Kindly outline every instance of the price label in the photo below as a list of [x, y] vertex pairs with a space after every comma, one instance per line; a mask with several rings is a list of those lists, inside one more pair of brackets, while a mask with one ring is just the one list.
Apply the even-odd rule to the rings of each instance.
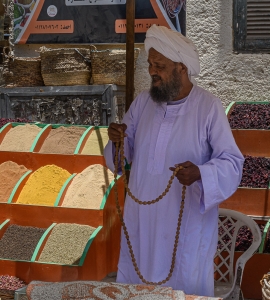
[[65, 0], [66, 7], [67, 6], [80, 6], [85, 5], [89, 6], [94, 5], [113, 5], [126, 4], [126, 0]]

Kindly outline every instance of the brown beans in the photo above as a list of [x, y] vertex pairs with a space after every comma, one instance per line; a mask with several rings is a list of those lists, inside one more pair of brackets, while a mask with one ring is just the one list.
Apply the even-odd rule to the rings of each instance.
[[46, 229], [25, 226], [13, 225], [13, 224], [8, 227], [0, 241], [0, 259], [25, 260], [30, 261], [37, 244]]

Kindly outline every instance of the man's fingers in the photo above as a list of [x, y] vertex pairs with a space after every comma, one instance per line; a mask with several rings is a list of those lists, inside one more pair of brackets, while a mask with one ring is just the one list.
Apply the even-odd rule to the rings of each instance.
[[120, 142], [121, 140], [121, 132], [123, 132], [125, 137], [128, 135], [124, 133], [127, 128], [127, 125], [123, 123], [124, 124], [111, 123], [108, 129], [108, 135], [110, 140], [114, 142]]

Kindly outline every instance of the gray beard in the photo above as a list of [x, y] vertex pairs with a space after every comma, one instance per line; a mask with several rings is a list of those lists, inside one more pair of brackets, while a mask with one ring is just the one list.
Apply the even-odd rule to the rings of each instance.
[[178, 97], [176, 96], [178, 96], [182, 86], [180, 78], [177, 73], [175, 68], [172, 73], [172, 78], [170, 82], [164, 83], [163, 81], [159, 87], [153, 86], [153, 79], [152, 81], [150, 90], [150, 94], [154, 102], [159, 103], [165, 103], [171, 101], [172, 101]]

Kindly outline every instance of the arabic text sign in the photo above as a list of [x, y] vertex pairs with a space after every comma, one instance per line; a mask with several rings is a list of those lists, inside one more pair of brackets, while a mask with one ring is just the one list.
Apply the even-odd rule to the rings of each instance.
[[32, 34], [36, 34], [57, 33], [73, 33], [74, 29], [74, 23], [72, 20], [70, 20], [65, 21], [39, 21], [35, 22], [33, 27], [31, 31]]
[[88, 5], [86, 6], [93, 5], [113, 5], [126, 4], [126, 0], [65, 0], [66, 7], [67, 6], [75, 6]]

